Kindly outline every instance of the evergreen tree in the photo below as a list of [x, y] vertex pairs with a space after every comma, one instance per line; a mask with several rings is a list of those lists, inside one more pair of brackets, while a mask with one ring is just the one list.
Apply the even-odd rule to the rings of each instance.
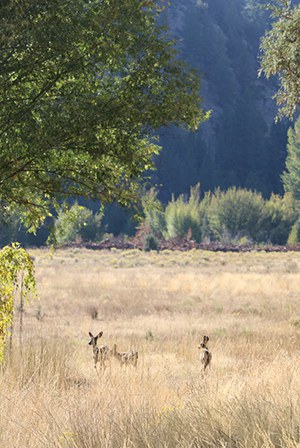
[[294, 125], [294, 127], [289, 128], [288, 135], [287, 155], [286, 162], [286, 170], [282, 176], [285, 192], [291, 192], [296, 199], [300, 200], [300, 115]]

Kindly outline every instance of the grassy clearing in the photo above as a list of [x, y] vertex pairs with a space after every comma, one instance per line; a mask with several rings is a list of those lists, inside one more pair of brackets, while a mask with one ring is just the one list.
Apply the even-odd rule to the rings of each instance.
[[[41, 300], [27, 307], [24, 323], [23, 348], [18, 347], [17, 311], [13, 350], [6, 366], [0, 374], [0, 445], [9, 448], [64, 447], [73, 448], [137, 448], [210, 447], [243, 448], [300, 447], [300, 300], [300, 253], [266, 254], [262, 253], [228, 254], [194, 251], [183, 253], [98, 252], [74, 249], [53, 254], [46, 250], [33, 251]], [[139, 367], [121, 368], [113, 359], [105, 372], [94, 373], [91, 347], [87, 346], [89, 330], [95, 333], [104, 330], [103, 342], [111, 347], [115, 342], [120, 350], [134, 348], [139, 351]], [[204, 333], [210, 336], [209, 346], [213, 354], [212, 368], [203, 379], [200, 374], [197, 346]]]

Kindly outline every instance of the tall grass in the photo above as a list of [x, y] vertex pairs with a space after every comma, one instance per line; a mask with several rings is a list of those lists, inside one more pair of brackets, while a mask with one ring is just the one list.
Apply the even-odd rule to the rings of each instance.
[[[278, 448], [295, 448], [300, 446], [300, 375], [300, 356], [299, 254], [260, 255], [216, 255], [205, 253], [146, 255], [136, 253], [130, 257], [130, 267], [116, 268], [110, 266], [111, 258], [121, 259], [129, 255], [114, 253], [101, 255], [87, 252], [76, 253], [77, 261], [67, 252], [60, 252], [52, 259], [41, 252], [36, 252], [37, 273], [45, 318], [36, 319], [36, 303], [27, 309], [24, 325], [23, 347], [14, 343], [12, 352], [0, 374], [0, 446], [11, 448], [53, 447], [58, 448], [171, 448], [175, 447]], [[115, 342], [120, 350], [134, 348], [139, 350], [139, 367], [121, 368], [113, 358], [106, 371], [94, 371], [88, 330], [104, 331], [103, 342], [111, 346]], [[197, 346], [204, 333], [210, 335], [209, 346], [213, 354], [212, 366], [205, 376], [201, 377]], [[92, 319], [88, 312], [90, 303], [99, 308], [99, 319]], [[174, 267], [165, 267], [162, 261], [169, 257]], [[140, 267], [140, 257], [147, 261], [147, 268]]]

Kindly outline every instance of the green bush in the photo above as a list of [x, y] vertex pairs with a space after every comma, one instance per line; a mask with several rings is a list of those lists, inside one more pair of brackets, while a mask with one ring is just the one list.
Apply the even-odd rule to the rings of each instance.
[[275, 245], [285, 245], [287, 242], [288, 237], [289, 233], [289, 230], [285, 223], [281, 222], [278, 226], [271, 230], [269, 237], [270, 242]]
[[291, 193], [286, 193], [283, 197], [273, 194], [267, 202], [266, 201], [264, 219], [262, 226], [267, 234], [269, 239], [272, 244], [277, 244], [282, 245], [286, 244], [292, 228], [298, 217], [298, 209], [297, 202]]
[[152, 188], [143, 195], [141, 200], [144, 217], [144, 225], [148, 227], [150, 231], [150, 233], [159, 238], [165, 234], [166, 230], [165, 214], [163, 207], [161, 203], [157, 197], [157, 191], [153, 188]]
[[54, 234], [56, 243], [59, 245], [67, 244], [75, 241], [79, 239], [87, 241], [98, 241], [102, 239], [103, 231], [101, 224], [103, 216], [102, 212], [95, 214], [89, 209], [83, 206], [78, 205], [78, 203], [76, 203], [69, 208], [64, 205], [60, 210], [54, 225]]
[[236, 241], [245, 236], [253, 240], [257, 240], [261, 226], [262, 219], [264, 215], [264, 210], [265, 202], [260, 193], [253, 192], [249, 190], [239, 189], [233, 187], [224, 192], [217, 189], [211, 198], [208, 210], [208, 219], [210, 228], [216, 240], [227, 242], [232, 241]]
[[149, 234], [147, 235], [146, 235], [144, 243], [143, 250], [147, 252], [152, 251], [152, 250], [159, 251], [159, 245], [154, 235], [150, 234]]
[[199, 184], [190, 189], [190, 197], [186, 201], [184, 195], [180, 195], [176, 200], [173, 199], [167, 206], [165, 211], [166, 229], [166, 237], [171, 238], [178, 237], [182, 238], [190, 235], [194, 240], [198, 242], [202, 241], [202, 227], [205, 220], [205, 210], [200, 201], [200, 185]]
[[297, 244], [300, 243], [300, 220], [297, 220], [293, 225], [289, 234], [289, 235], [287, 243], [288, 245], [292, 246]]

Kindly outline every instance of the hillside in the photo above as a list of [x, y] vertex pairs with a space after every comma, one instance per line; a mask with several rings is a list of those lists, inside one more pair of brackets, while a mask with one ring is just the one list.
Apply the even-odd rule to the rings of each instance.
[[269, 25], [266, 13], [256, 7], [258, 2], [250, 0], [174, 0], [165, 13], [172, 33], [176, 37], [182, 57], [202, 74], [202, 95], [206, 109], [212, 109], [212, 118], [195, 134], [176, 129], [168, 129], [161, 132], [162, 152], [156, 161], [158, 170], [154, 178], [161, 187], [161, 200], [168, 200], [172, 193], [188, 192], [190, 186], [200, 181], [203, 191], [219, 186], [224, 189], [232, 185], [255, 189], [267, 196], [272, 192], [282, 193], [280, 176], [284, 168], [286, 140], [287, 122], [273, 123], [276, 112], [275, 102], [271, 100], [276, 88], [276, 82], [258, 77], [260, 39]]

